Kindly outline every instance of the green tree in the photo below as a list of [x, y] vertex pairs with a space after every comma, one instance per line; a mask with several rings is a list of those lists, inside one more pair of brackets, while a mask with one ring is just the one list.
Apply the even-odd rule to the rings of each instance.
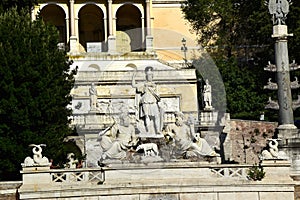
[[200, 43], [204, 46], [218, 46], [218, 53], [223, 53], [223, 55], [227, 57], [236, 56], [237, 52], [242, 52], [246, 47], [249, 54], [253, 47], [254, 48], [262, 46], [266, 44], [269, 45], [272, 40], [269, 36], [271, 35], [272, 29], [266, 6], [263, 5], [264, 1], [260, 0], [213, 0], [209, 1], [203, 0], [186, 0], [182, 6], [185, 17], [191, 24], [193, 28], [198, 34]]
[[39, 2], [41, 2], [41, 0], [2, 0], [0, 3], [0, 7], [1, 7], [5, 10], [6, 10], [10, 9], [14, 7], [18, 7], [20, 9], [25, 8], [29, 8], [29, 9], [31, 8]]
[[265, 82], [257, 80], [256, 73], [251, 72], [254, 67], [243, 66], [243, 67], [239, 66], [235, 57], [230, 59], [216, 59], [216, 64], [218, 67], [222, 76], [226, 91], [227, 107], [227, 112], [231, 113], [231, 118], [247, 119], [251, 119], [258, 120], [261, 112], [264, 111], [265, 104], [268, 97], [263, 93], [262, 89]]
[[[274, 77], [274, 74], [262, 70], [270, 60], [274, 64], [274, 44], [275, 40], [271, 37], [272, 33], [272, 23], [268, 8], [265, 4], [265, 0], [213, 0], [209, 1], [203, 0], [186, 0], [182, 5], [182, 10], [186, 19], [190, 22], [199, 39], [199, 43], [206, 48], [215, 61], [223, 78], [226, 91], [227, 101], [227, 111], [231, 113], [232, 117], [243, 118], [249, 119], [250, 118], [257, 119], [259, 112], [263, 111], [268, 99], [262, 87], [266, 84], [269, 77]], [[298, 44], [300, 40], [300, 28], [300, 20], [298, 16], [300, 9], [300, 2], [296, 1], [290, 8], [290, 12], [286, 21], [290, 32], [294, 33], [295, 37], [289, 38], [290, 56], [291, 60], [299, 58], [300, 49]], [[268, 93], [269, 97], [277, 94]], [[270, 110], [265, 112], [270, 113], [275, 114]], [[293, 91], [295, 96], [298, 91]]]
[[70, 121], [67, 117], [71, 115], [71, 110], [67, 107], [71, 100], [70, 91], [73, 86], [75, 70], [70, 71], [70, 63], [67, 58], [65, 52], [58, 50], [57, 46], [58, 40], [58, 33], [55, 27], [47, 25], [39, 18], [35, 21], [32, 21], [29, 14], [24, 11], [18, 12], [17, 9], [13, 9], [0, 15], [0, 88], [1, 92], [0, 105], [0, 180], [10, 180], [20, 178], [19, 173], [20, 167], [26, 156], [31, 156], [32, 152], [28, 145], [32, 143], [37, 144], [47, 144], [43, 154], [51, 158], [57, 158], [63, 150], [63, 138], [67, 135], [71, 134], [73, 130], [70, 127]]

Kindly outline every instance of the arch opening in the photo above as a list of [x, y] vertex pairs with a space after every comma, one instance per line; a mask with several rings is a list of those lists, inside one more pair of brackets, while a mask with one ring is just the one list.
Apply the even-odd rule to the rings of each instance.
[[121, 38], [118, 42], [124, 40], [124, 33], [128, 36], [130, 41], [129, 42], [130, 51], [142, 51], [143, 49], [142, 34], [142, 22], [141, 15], [142, 17], [140, 10], [135, 6], [131, 4], [125, 4], [119, 8], [116, 14], [116, 18], [117, 18], [116, 22], [116, 26], [117, 36], [117, 38], [119, 33], [121, 36]]
[[62, 43], [66, 44], [67, 42], [66, 23], [66, 19], [65, 21], [66, 15], [63, 9], [57, 5], [51, 4], [46, 6], [40, 11], [40, 14], [45, 23], [47, 23], [51, 24], [55, 26], [59, 32], [59, 43]]
[[[104, 15], [101, 9], [95, 5], [91, 4], [90, 4], [83, 6], [79, 12], [79, 42], [87, 51], [87, 43], [99, 43], [104, 41], [105, 39], [104, 24]], [[101, 49], [103, 45], [101, 43]]]

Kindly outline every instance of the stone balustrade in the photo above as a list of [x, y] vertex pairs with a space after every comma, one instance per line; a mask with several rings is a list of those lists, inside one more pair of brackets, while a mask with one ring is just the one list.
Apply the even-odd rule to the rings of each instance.
[[91, 169], [85, 168], [81, 168], [83, 169], [64, 170], [66, 169], [57, 170], [59, 169], [54, 170], [50, 170], [51, 183], [58, 184], [75, 184], [73, 183], [80, 184], [89, 184], [87, 183], [93, 184], [97, 183], [97, 184], [101, 183], [102, 184], [104, 182], [105, 178], [105, 174], [103, 168]]
[[[103, 82], [108, 83], [113, 82], [117, 82], [126, 81], [130, 82], [132, 79], [132, 75], [133, 71], [122, 71], [118, 70], [120, 71], [96, 71], [92, 73], [88, 71], [80, 71], [76, 77], [76, 79], [77, 83], [84, 82]], [[165, 82], [169, 84], [171, 82], [169, 81], [182, 82], [192, 81], [194, 82], [196, 81], [195, 76], [195, 69], [181, 69], [179, 70], [158, 70], [154, 71], [154, 81], [158, 83]], [[145, 78], [144, 71], [142, 70], [138, 70], [136, 76], [136, 80], [139, 81], [143, 81]]]
[[[101, 182], [102, 184], [106, 179], [109, 183], [112, 179], [116, 179], [120, 183], [125, 180], [126, 182], [131, 180], [136, 174], [139, 178], [142, 175], [137, 172], [140, 170], [146, 172], [155, 170], [158, 175], [162, 172], [161, 176], [168, 176], [168, 171], [176, 170], [188, 172], [189, 171], [197, 171], [198, 173], [197, 178], [219, 178], [234, 179], [249, 180], [248, 171], [253, 165], [227, 164], [217, 165], [219, 164], [213, 164], [194, 162], [190, 162], [185, 161], [185, 162], [154, 163], [142, 164], [129, 163], [117, 164], [111, 164], [108, 166], [96, 168], [87, 168], [65, 169], [51, 169], [43, 167], [42, 168], [36, 167], [27, 167], [22, 169], [23, 177], [35, 175], [34, 177], [39, 177], [39, 174], [48, 174], [48, 180], [43, 180], [47, 183], [58, 184], [79, 184], [77, 183], [85, 184], [89, 183], [93, 184]], [[287, 163], [277, 163], [277, 169], [289, 168]], [[117, 171], [124, 174], [124, 177], [120, 176], [113, 177], [110, 175]], [[190, 177], [188, 173], [187, 173], [181, 178], [196, 178], [192, 173]], [[275, 168], [269, 162], [265, 167], [267, 169]], [[144, 180], [148, 178], [155, 179], [155, 177], [147, 175], [143, 175]], [[24, 184], [28, 184], [34, 183], [33, 178], [27, 183]], [[110, 179], [107, 179], [105, 174], [109, 174]], [[133, 173], [129, 179], [128, 177], [128, 173]], [[169, 175], [174, 177], [174, 174]], [[157, 173], [157, 171], [162, 171]]]
[[57, 185], [62, 185], [66, 184], [70, 185], [75, 184], [83, 184], [81, 185], [90, 184], [94, 184], [103, 183], [105, 179], [105, 170], [102, 168], [86, 168], [70, 169], [72, 168], [64, 169], [51, 169], [48, 167], [25, 167], [22, 172], [23, 174], [23, 185], [37, 185], [50, 184], [54, 186]]
[[290, 176], [290, 163], [286, 161], [280, 161], [271, 161], [263, 162], [262, 165], [266, 174], [262, 181], [254, 181], [249, 179], [247, 175], [248, 169], [253, 165], [227, 164], [220, 165], [203, 162], [192, 162], [182, 161], [162, 163], [149, 163], [145, 164], [129, 163], [120, 163], [110, 164], [101, 168], [57, 169], [51, 169], [44, 167], [31, 167], [23, 168], [23, 184], [19, 190], [20, 199], [78, 199], [78, 198], [90, 200], [101, 198], [107, 200], [118, 198], [131, 200], [138, 199], [157, 199], [167, 197], [174, 200], [185, 199], [200, 199], [215, 200], [240, 199], [251, 200], [256, 199], [271, 200], [294, 199], [294, 188], [296, 184]]
[[[52, 184], [87, 184], [87, 183], [91, 184], [95, 184], [104, 183], [105, 179], [105, 171], [111, 171], [116, 169], [104, 168], [83, 168], [81, 169], [53, 169], [49, 170], [50, 175]], [[246, 165], [244, 166], [233, 166], [221, 167], [215, 166], [209, 167], [210, 175], [215, 178], [230, 178], [248, 180], [247, 175], [248, 170], [250, 166]]]
[[[146, 166], [134, 164], [122, 165], [113, 165], [112, 167], [96, 168], [88, 168], [66, 169], [51, 169], [43, 167], [42, 168], [36, 167], [31, 167], [23, 168], [23, 177], [24, 179], [23, 184], [27, 185], [41, 183], [49, 183], [57, 185], [70, 184], [68, 185], [77, 184], [101, 184], [105, 182], [105, 173], [112, 173], [117, 170], [118, 171], [125, 172], [125, 174], [132, 170], [134, 171], [137, 166], [137, 170], [160, 170], [163, 172], [167, 172], [166, 169], [173, 170], [188, 167], [178, 166], [181, 164], [175, 163], [162, 164], [160, 163], [153, 163]], [[237, 178], [247, 180], [247, 172], [250, 166], [251, 165], [225, 165], [227, 166], [219, 165], [205, 165], [198, 168], [197, 165], [196, 163], [184, 162], [187, 166], [192, 166], [192, 170], [196, 167], [201, 171], [206, 172], [205, 176], [213, 178]], [[120, 176], [115, 177], [120, 181], [122, 180]], [[124, 179], [129, 180], [128, 178], [124, 177]], [[154, 177], [151, 177], [152, 180]], [[112, 180], [108, 180], [109, 182]]]
[[[102, 129], [114, 123], [113, 115], [114, 116], [118, 116], [118, 114], [112, 115], [104, 114], [100, 115], [74, 115], [72, 120], [72, 124], [80, 126], [87, 126], [91, 129]], [[164, 123], [174, 123], [175, 121], [175, 117], [174, 113], [168, 112], [164, 114]], [[134, 121], [130, 122], [134, 124], [136, 122]], [[86, 122], [90, 122], [91, 123], [86, 123]], [[134, 119], [134, 117], [131, 118]], [[100, 121], [101, 123], [101, 124], [99, 123]]]
[[236, 178], [245, 179], [245, 180], [249, 179], [248, 176], [248, 171], [249, 167], [237, 167], [233, 168], [229, 167], [225, 168], [221, 167], [223, 168], [212, 168], [211, 170], [212, 174], [216, 175], [217, 177], [232, 178]]

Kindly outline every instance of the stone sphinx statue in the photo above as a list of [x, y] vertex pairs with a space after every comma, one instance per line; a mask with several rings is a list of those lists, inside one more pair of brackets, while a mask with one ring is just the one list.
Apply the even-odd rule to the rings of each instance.
[[288, 157], [285, 152], [281, 151], [278, 150], [278, 139], [268, 139], [269, 141], [268, 145], [268, 149], [264, 149], [261, 154], [261, 159], [264, 160], [272, 160], [276, 159], [281, 160], [281, 159], [286, 160], [288, 159]]

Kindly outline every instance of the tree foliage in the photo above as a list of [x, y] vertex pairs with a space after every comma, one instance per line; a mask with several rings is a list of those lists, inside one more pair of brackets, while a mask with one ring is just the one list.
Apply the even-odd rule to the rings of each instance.
[[261, 113], [264, 109], [265, 102], [268, 97], [264, 94], [262, 90], [264, 82], [263, 81], [257, 82], [257, 78], [255, 73], [250, 73], [251, 70], [255, 71], [254, 67], [248, 68], [248, 66], [242, 66], [242, 67], [238, 65], [236, 59], [232, 58], [227, 60], [221, 59], [216, 59], [216, 64], [219, 68], [220, 72], [222, 76], [226, 91], [227, 105], [227, 112], [231, 113], [233, 118], [246, 119], [251, 119], [258, 120]]
[[26, 8], [29, 13], [30, 11], [30, 9], [40, 1], [38, 0], [1, 0], [0, 5], [0, 11], [6, 11], [12, 8], [16, 8], [20, 11], [22, 9]]
[[224, 53], [229, 58], [241, 48], [246, 47], [260, 47], [264, 45], [269, 45], [272, 39], [269, 37], [272, 32], [272, 26], [270, 22], [270, 18], [268, 15], [267, 8], [262, 0], [214, 0], [210, 1], [202, 0], [187, 0], [182, 7], [185, 17], [191, 24], [193, 28], [198, 34], [200, 43], [204, 46], [219, 46], [218, 50]]
[[[198, 34], [199, 43], [206, 48], [215, 61], [223, 78], [226, 91], [227, 101], [227, 111], [231, 113], [232, 117], [251, 119], [257, 119], [260, 112], [264, 111], [264, 107], [267, 102], [268, 96], [272, 96], [272, 99], [276, 99], [276, 93], [263, 90], [263, 86], [266, 85], [268, 78], [273, 77], [273, 82], [275, 82], [274, 74], [264, 71], [264, 67], [267, 65], [268, 61], [275, 62], [274, 47], [275, 40], [271, 36], [273, 31], [271, 18], [265, 0], [213, 0], [209, 1], [203, 0], [186, 0], [182, 5], [182, 10], [186, 19], [190, 22], [194, 31]], [[299, 58], [300, 49], [298, 45], [300, 41], [300, 21], [299, 17], [300, 5], [300, 1], [294, 1], [290, 8], [287, 21], [289, 32], [294, 33], [294, 37], [289, 38], [289, 53], [291, 60]], [[269, 117], [274, 119], [274, 112], [265, 109], [265, 112], [270, 113]], [[298, 91], [293, 91], [295, 95]]]
[[62, 147], [63, 138], [73, 131], [70, 127], [68, 118], [71, 114], [71, 110], [67, 108], [71, 100], [70, 91], [74, 83], [74, 75], [75, 71], [70, 71], [70, 63], [66, 57], [65, 52], [58, 50], [57, 46], [58, 40], [58, 33], [55, 27], [46, 25], [39, 19], [32, 21], [29, 14], [23, 10], [19, 12], [15, 8], [0, 15], [0, 88], [1, 92], [0, 103], [0, 179], [3, 180], [19, 178], [19, 172], [21, 164], [26, 156], [31, 156], [32, 152], [28, 145], [32, 143], [37, 144], [47, 144], [44, 154], [55, 158], [63, 150]]

